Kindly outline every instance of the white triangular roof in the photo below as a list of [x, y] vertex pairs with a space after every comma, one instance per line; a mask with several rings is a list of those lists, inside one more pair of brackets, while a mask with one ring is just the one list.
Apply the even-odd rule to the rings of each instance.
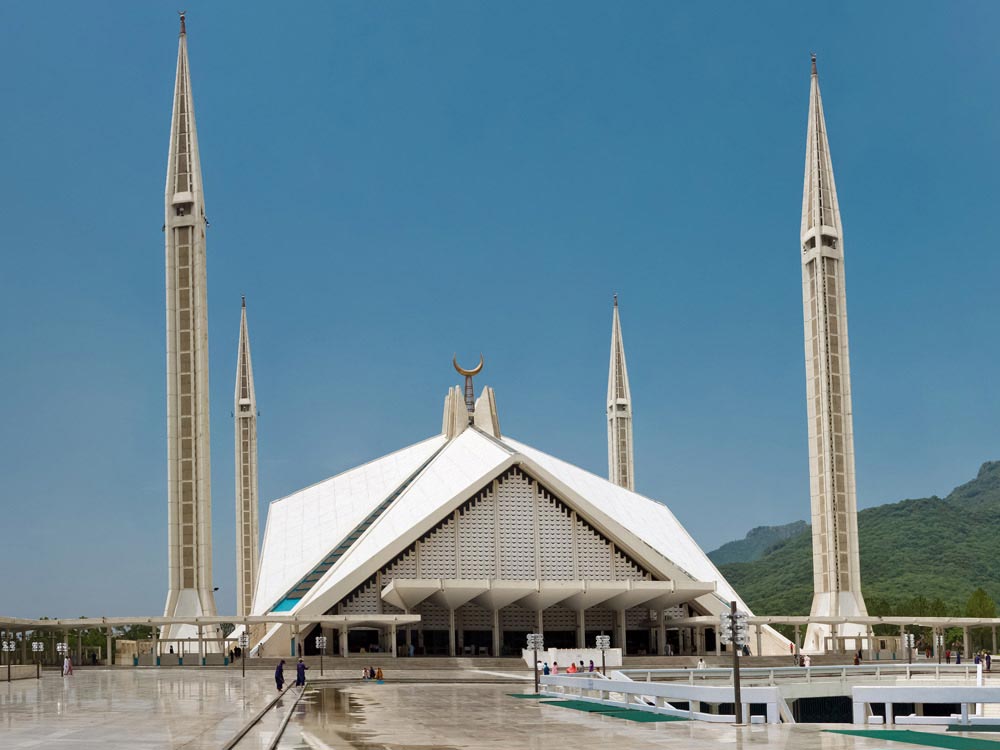
[[[505, 436], [504, 441], [519, 453], [534, 462], [561, 483], [618, 523], [654, 550], [668, 559], [696, 581], [717, 581], [717, 594], [726, 601], [737, 600], [743, 609], [749, 611], [743, 601], [666, 505], [619, 486], [601, 477]], [[549, 487], [554, 491], [559, 492], [560, 487]]]
[[310, 571], [384, 500], [446, 443], [445, 436], [439, 435], [340, 474], [270, 503], [268, 512], [252, 614], [264, 614], [272, 609], [298, 581]]
[[[496, 440], [471, 427], [449, 442], [446, 446], [392, 503], [379, 518], [325, 576], [310, 591], [292, 612], [310, 612], [330, 606], [369, 576], [373, 567], [380, 567], [408, 547], [419, 536], [457, 505], [512, 463], [513, 452]], [[342, 594], [331, 593], [345, 590]]]
[[[717, 599], [721, 602], [735, 600], [746, 605], [665, 505], [613, 484], [607, 480], [508, 437], [496, 439], [469, 428], [446, 444], [290, 612], [313, 615], [326, 610], [401, 552], [465, 500], [509, 466], [518, 464], [588, 516], [647, 566], [673, 579], [717, 582]], [[309, 571], [364, 518], [445, 441], [439, 436], [273, 503], [269, 514], [255, 614], [262, 606], [269, 608]], [[358, 470], [381, 475], [390, 464], [398, 466], [392, 480], [375, 485], [348, 481]], [[268, 559], [272, 553], [281, 553], [281, 566]]]

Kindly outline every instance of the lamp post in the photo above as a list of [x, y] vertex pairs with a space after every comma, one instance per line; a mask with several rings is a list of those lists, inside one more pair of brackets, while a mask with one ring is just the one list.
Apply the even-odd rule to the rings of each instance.
[[[69, 647], [68, 643], [64, 642], [58, 642], [56, 645], [57, 652], [65, 658], [69, 651]], [[66, 670], [60, 666], [60, 670], [63, 677], [67, 676], [66, 675]]]
[[244, 631], [239, 637], [239, 643], [241, 650], [241, 661], [242, 677], [245, 678], [245, 665], [246, 653], [249, 643], [249, 635]]
[[735, 718], [736, 724], [743, 724], [739, 662], [740, 649], [747, 643], [748, 636], [747, 613], [736, 610], [736, 601], [731, 601], [730, 606], [730, 612], [720, 614], [720, 627], [719, 636], [722, 643], [731, 644], [733, 653], [734, 707]]
[[31, 645], [34, 659], [36, 666], [36, 678], [40, 679], [40, 663], [38, 655], [44, 650], [44, 643], [40, 641], [33, 641]]
[[12, 640], [9, 641], [5, 640], [2, 643], [2, 649], [6, 656], [7, 666], [7, 681], [11, 682], [11, 662], [13, 653], [16, 647], [16, 641]]
[[601, 651], [602, 667], [602, 675], [606, 675], [606, 652], [610, 647], [610, 636], [606, 635], [598, 635], [596, 638], [596, 648]]
[[316, 637], [315, 640], [316, 647], [319, 652], [320, 658], [320, 670], [321, 678], [323, 675], [323, 657], [327, 643], [327, 637], [322, 635]]
[[544, 648], [544, 639], [543, 634], [537, 633], [532, 633], [527, 635], [527, 647], [533, 650], [534, 658], [533, 657], [534, 680], [535, 693], [539, 694], [538, 650]]

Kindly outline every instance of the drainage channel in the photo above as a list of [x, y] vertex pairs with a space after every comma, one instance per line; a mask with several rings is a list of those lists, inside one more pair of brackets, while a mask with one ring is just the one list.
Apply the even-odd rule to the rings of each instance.
[[[232, 750], [241, 746], [250, 746], [249, 742], [243, 743], [249, 737], [256, 737], [258, 733], [270, 731], [272, 735], [266, 750], [274, 750], [277, 746], [295, 708], [305, 691], [305, 686], [297, 689], [292, 685], [288, 686], [266, 705], [222, 746], [222, 750]], [[292, 697], [291, 705], [280, 717], [276, 708], [281, 700], [287, 693]], [[274, 720], [278, 721], [277, 727], [272, 729]], [[258, 742], [252, 746], [261, 747]]]

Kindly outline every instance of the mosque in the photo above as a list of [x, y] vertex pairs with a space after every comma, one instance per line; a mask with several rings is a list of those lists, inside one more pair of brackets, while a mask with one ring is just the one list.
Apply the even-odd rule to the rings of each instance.
[[[631, 398], [617, 297], [613, 306], [607, 408], [608, 478], [597, 476], [503, 433], [497, 395], [486, 385], [476, 398], [473, 379], [483, 371], [484, 358], [471, 370], [452, 362], [463, 381], [445, 395], [440, 433], [270, 503], [260, 548], [258, 524], [257, 412], [245, 299], [241, 315], [234, 400], [236, 472], [237, 617], [273, 615], [278, 620], [249, 627], [252, 649], [270, 656], [315, 652], [316, 635], [328, 635], [328, 654], [367, 651], [452, 655], [519, 655], [528, 633], [544, 633], [546, 647], [582, 648], [603, 633], [625, 654], [703, 653], [717, 648], [713, 627], [672, 627], [671, 620], [729, 612], [730, 602], [750, 610], [664, 503], [636, 493]], [[216, 616], [211, 561], [205, 209], [185, 27], [182, 14], [165, 196], [166, 237], [169, 578], [165, 617]], [[857, 570], [856, 512], [840, 220], [814, 59], [801, 234], [806, 332], [810, 457], [817, 600], [813, 614], [865, 613]], [[301, 628], [278, 616], [346, 615], [336, 632]], [[757, 641], [760, 654], [787, 654], [791, 643], [766, 625]], [[194, 625], [169, 624], [162, 640], [191, 638]], [[830, 628], [812, 634], [819, 649]]]

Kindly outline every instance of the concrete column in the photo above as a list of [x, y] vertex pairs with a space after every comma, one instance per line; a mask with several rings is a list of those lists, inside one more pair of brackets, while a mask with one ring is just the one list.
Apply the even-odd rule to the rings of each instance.
[[660, 610], [659, 617], [657, 639], [657, 651], [658, 655], [663, 656], [667, 655], [666, 642], [666, 619], [664, 610]]
[[971, 654], [970, 635], [970, 628], [967, 626], [963, 628], [963, 658], [969, 659]]
[[159, 656], [159, 632], [157, 626], [152, 626], [152, 645], [153, 665], [158, 667], [160, 665]]
[[22, 631], [21, 648], [21, 663], [23, 664], [27, 663], [27, 655], [28, 635], [27, 631]]
[[76, 666], [80, 666], [82, 664], [83, 660], [82, 635], [83, 631], [82, 629], [77, 629], [77, 655]]
[[536, 632], [540, 634], [544, 634], [544, 619], [542, 610], [538, 610], [537, 615]]
[[449, 609], [449, 656], [456, 657], [456, 638], [455, 627], [456, 629], [455, 613], [455, 609]]
[[502, 643], [502, 633], [500, 627], [500, 613], [498, 609], [494, 609], [492, 613], [493, 626], [492, 631], [492, 646], [493, 644], [492, 655], [494, 659], [500, 656]]
[[205, 664], [205, 656], [204, 639], [203, 626], [199, 624], [198, 627], [198, 651], [199, 665], [204, 666]]
[[113, 647], [112, 628], [108, 627], [106, 630], [106, 644], [107, 648], [106, 657], [106, 666], [112, 666], [113, 662]]
[[867, 634], [868, 644], [868, 654], [867, 659], [871, 662], [874, 658], [874, 646], [875, 640], [872, 626], [868, 625], [866, 630]]
[[794, 653], [797, 657], [799, 655], [801, 646], [800, 631], [800, 625], [796, 624], [794, 626], [794, 642]]
[[755, 625], [756, 633], [756, 654], [754, 655], [761, 656], [762, 654], [762, 627], [759, 623]]
[[392, 623], [390, 626], [390, 645], [391, 655], [394, 659], [398, 656], [397, 639], [397, 631], [396, 624]]
[[622, 651], [622, 656], [626, 656], [627, 650], [626, 623], [626, 610], [622, 609], [617, 610], [617, 624], [619, 632], [619, 645]]
[[716, 656], [721, 656], [721, 642], [720, 631], [719, 627], [714, 629], [715, 635], [715, 650]]
[[997, 652], [997, 626], [993, 625], [991, 629], [992, 633], [992, 649], [991, 653], [995, 655]]
[[939, 632], [942, 632], [936, 627], [932, 629], [932, 657], [936, 660], [940, 658], [940, 648], [938, 643], [939, 639]]
[[342, 657], [346, 658], [348, 655], [348, 638], [349, 628], [345, 625], [339, 629], [340, 651]]
[[585, 610], [582, 608], [577, 610], [577, 638], [576, 642], [577, 648], [586, 648]]

